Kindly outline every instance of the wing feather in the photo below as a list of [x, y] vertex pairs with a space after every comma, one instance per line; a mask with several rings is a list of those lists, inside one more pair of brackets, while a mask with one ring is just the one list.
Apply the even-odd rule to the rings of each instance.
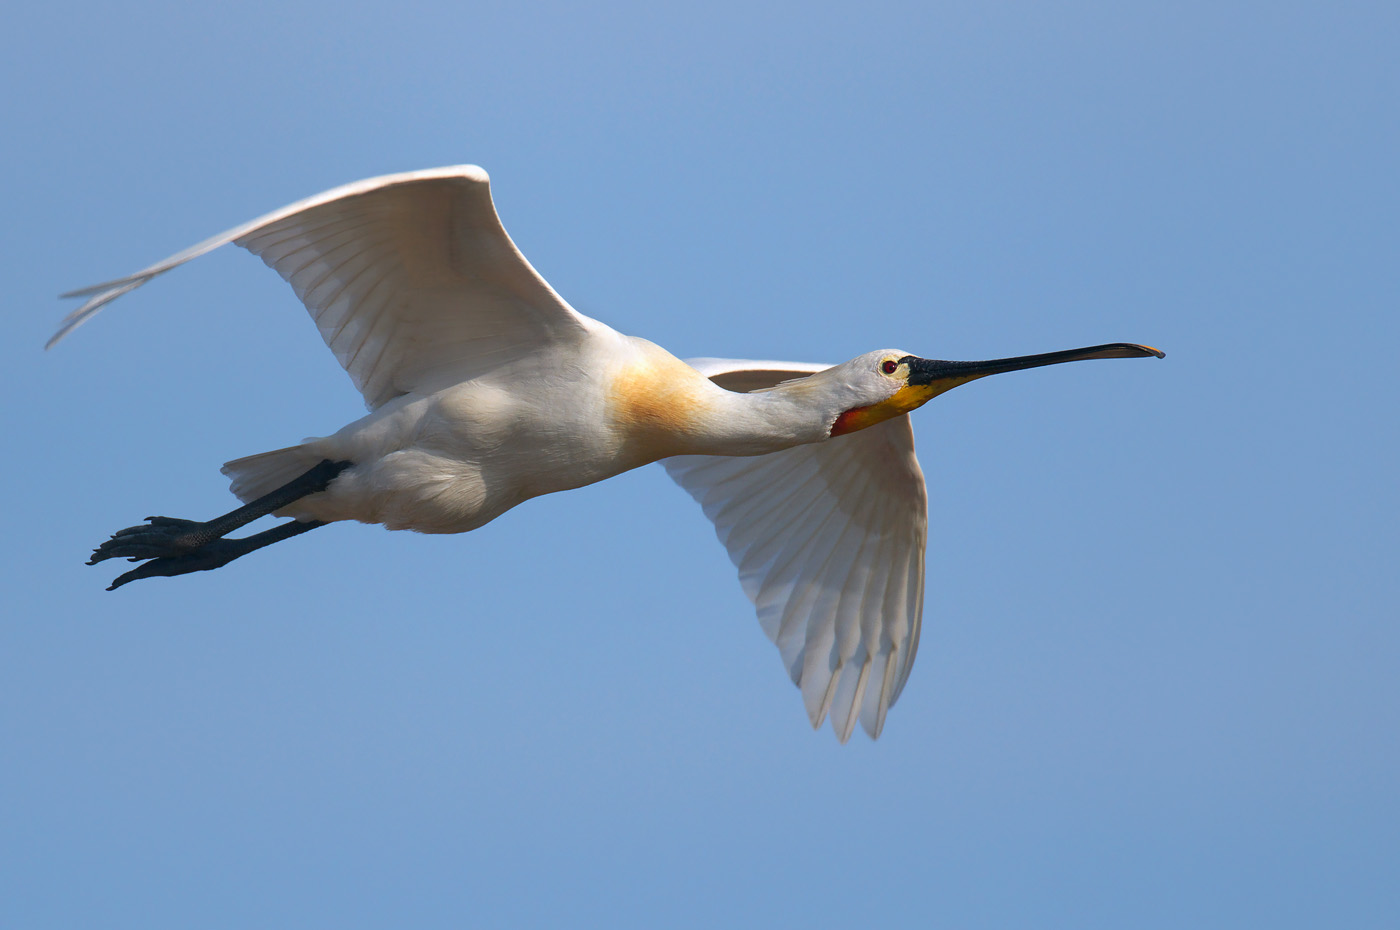
[[[839, 740], [848, 740], [857, 722], [875, 738], [906, 681], [918, 639], [922, 611], [924, 550], [927, 530], [926, 493], [907, 416], [847, 436], [757, 457], [685, 456], [662, 460], [670, 475], [699, 502], [739, 571], [742, 587], [755, 606], [762, 629], [778, 647], [785, 667], [799, 688], [814, 727], [829, 718]], [[689, 362], [724, 388], [745, 391], [759, 390], [824, 369], [821, 365], [700, 359]]]
[[538, 275], [512, 243], [495, 212], [486, 173], [473, 165], [381, 176], [343, 186], [290, 205], [204, 241], [135, 274], [67, 294], [90, 298], [66, 319], [49, 343], [51, 347], [110, 301], [177, 266], [230, 242], [253, 252], [288, 282], [310, 313], [325, 341], [372, 409], [405, 392], [434, 390], [515, 360], [549, 343], [582, 339], [599, 324], [576, 312]]
[[[847, 742], [859, 717], [859, 708], [868, 684], [871, 667], [871, 658], [861, 646], [860, 655], [853, 656], [845, 665], [846, 671], [836, 692], [832, 710], [832, 719], [833, 727], [841, 742]], [[855, 674], [850, 674], [851, 669], [855, 669]]]

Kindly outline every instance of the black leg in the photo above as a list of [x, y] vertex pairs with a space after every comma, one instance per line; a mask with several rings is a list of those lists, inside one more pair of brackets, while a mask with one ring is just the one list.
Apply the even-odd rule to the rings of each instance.
[[171, 576], [218, 568], [241, 556], [279, 541], [299, 535], [328, 524], [323, 521], [302, 522], [291, 520], [267, 530], [242, 539], [215, 539], [184, 555], [156, 557], [116, 578], [106, 590], [110, 591], [132, 581], [148, 577]]
[[353, 463], [324, 460], [304, 474], [267, 494], [222, 516], [204, 522], [165, 517], [149, 517], [147, 524], [120, 530], [95, 550], [88, 564], [92, 565], [111, 558], [126, 558], [132, 561], [151, 560], [145, 565], [119, 576], [108, 590], [140, 578], [176, 575], [217, 568], [249, 552], [324, 525], [321, 521], [300, 522], [293, 520], [244, 539], [224, 539], [228, 533], [311, 494], [326, 490], [332, 480]]

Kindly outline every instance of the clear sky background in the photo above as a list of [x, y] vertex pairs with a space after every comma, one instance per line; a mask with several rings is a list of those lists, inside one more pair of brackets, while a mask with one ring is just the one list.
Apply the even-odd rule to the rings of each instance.
[[[0, 14], [6, 310], [0, 349], [6, 465], [0, 673], [0, 927], [140, 928], [572, 926], [1381, 927], [1400, 921], [1400, 586], [1397, 582], [1397, 350], [1400, 346], [1400, 16], [1392, 2], [544, 3], [12, 3]], [[521, 506], [478, 533], [437, 538], [338, 524], [212, 572], [102, 591], [118, 568], [81, 564], [107, 534], [153, 513], [205, 518], [230, 508], [221, 462], [337, 429], [363, 407], [287, 287], [250, 255], [230, 247], [124, 297], [52, 353], [40, 349], [69, 305], [54, 294], [128, 272], [283, 203], [368, 175], [464, 162], [487, 167], [506, 226], [535, 266], [580, 310], [681, 354], [838, 361], [887, 344], [936, 358], [984, 358], [1127, 340], [1163, 347], [1167, 360], [1101, 361], [994, 377], [940, 398], [913, 416], [931, 495], [928, 596], [918, 664], [878, 743], [815, 733], [700, 510], [655, 467]]]

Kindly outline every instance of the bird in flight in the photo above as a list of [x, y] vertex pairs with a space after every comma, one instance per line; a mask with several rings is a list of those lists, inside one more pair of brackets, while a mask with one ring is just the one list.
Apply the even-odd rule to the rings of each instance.
[[[814, 728], [828, 718], [843, 743], [857, 723], [876, 738], [907, 679], [917, 648], [922, 612], [927, 514], [925, 486], [907, 413], [953, 387], [992, 374], [1086, 359], [1164, 356], [1156, 348], [1120, 343], [988, 361], [936, 361], [889, 348], [866, 353], [840, 365], [706, 358], [683, 361], [647, 340], [623, 334], [571, 308], [520, 254], [495, 213], [487, 174], [477, 166], [456, 166], [375, 177], [329, 190], [238, 226], [132, 275], [63, 295], [90, 298], [63, 321], [50, 347], [111, 301], [165, 272], [230, 242], [253, 252], [290, 284], [371, 411], [329, 436], [227, 462], [223, 469], [243, 506], [206, 522], [157, 516], [118, 532], [96, 549], [89, 564], [120, 557], [143, 564], [115, 578], [109, 591], [135, 580], [218, 568], [256, 549], [344, 519], [433, 534], [475, 530], [526, 499], [587, 485], [657, 460], [702, 506], [739, 571], [741, 583], [802, 697]], [[229, 534], [267, 514], [288, 519], [268, 530], [239, 538]]]

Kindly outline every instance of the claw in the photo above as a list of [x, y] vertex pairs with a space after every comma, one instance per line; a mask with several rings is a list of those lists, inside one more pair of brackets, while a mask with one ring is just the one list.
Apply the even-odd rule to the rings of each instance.
[[88, 564], [96, 564], [107, 559], [121, 557], [139, 560], [167, 557], [178, 557], [195, 552], [211, 541], [206, 524], [198, 521], [156, 516], [146, 518], [149, 523], [119, 530], [95, 550]]
[[160, 576], [172, 576], [219, 568], [258, 546], [245, 539], [217, 539], [203, 545], [191, 552], [173, 556], [132, 556], [129, 561], [149, 560], [140, 566], [117, 577], [107, 589], [109, 591], [135, 580]]
[[323, 460], [302, 475], [261, 497], [210, 521], [198, 521], [160, 516], [147, 516], [145, 524], [119, 530], [94, 550], [87, 564], [92, 566], [111, 558], [124, 558], [131, 562], [150, 561], [116, 578], [108, 591], [141, 578], [176, 575], [217, 568], [249, 552], [325, 525], [322, 521], [289, 521], [271, 529], [240, 539], [227, 539], [227, 534], [261, 517], [266, 516], [305, 496], [326, 490], [332, 480], [352, 464], [347, 461]]

